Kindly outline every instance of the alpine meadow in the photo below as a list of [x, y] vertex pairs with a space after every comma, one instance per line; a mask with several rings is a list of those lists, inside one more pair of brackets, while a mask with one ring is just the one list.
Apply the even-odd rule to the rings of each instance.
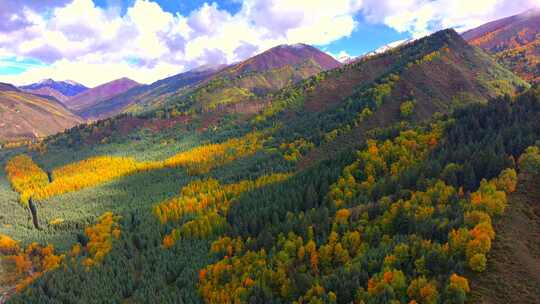
[[188, 1], [142, 0], [124, 1], [70, 0], [53, 1], [1, 0], [0, 27], [0, 303], [323, 303], [388, 304], [540, 303], [540, 4], [533, 0], [463, 1], [250, 0]]

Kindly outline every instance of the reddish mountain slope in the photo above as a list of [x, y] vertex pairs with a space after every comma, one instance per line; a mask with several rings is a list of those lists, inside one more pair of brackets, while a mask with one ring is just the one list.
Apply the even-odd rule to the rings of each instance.
[[[151, 91], [151, 96], [147, 96], [145, 91], [141, 96], [130, 98], [133, 102], [123, 111], [135, 113], [147, 111], [174, 104], [180, 104], [184, 107], [190, 107], [190, 112], [206, 112], [227, 107], [243, 106], [238, 104], [249, 102], [257, 99], [326, 70], [332, 69], [341, 65], [337, 60], [316, 48], [302, 44], [277, 46], [239, 63], [223, 68], [218, 71], [209, 74], [196, 83], [192, 83], [188, 86], [181, 86], [172, 91], [168, 89], [172, 85], [168, 84], [169, 80], [165, 79], [165, 90]], [[191, 74], [196, 75], [202, 72], [193, 73], [189, 72], [177, 76], [192, 78]], [[89, 117], [93, 115], [90, 110], [82, 113], [83, 117]]]
[[135, 87], [140, 86], [140, 84], [130, 79], [126, 78], [122, 78], [101, 85], [97, 87], [88, 90], [82, 93], [77, 95], [66, 102], [67, 107], [72, 110], [76, 113], [80, 113], [89, 109], [103, 101], [110, 99], [131, 89]]
[[263, 72], [274, 69], [281, 68], [285, 66], [292, 66], [301, 64], [307, 60], [311, 59], [315, 62], [324, 70], [332, 69], [340, 66], [340, 63], [332, 57], [316, 48], [305, 44], [295, 44], [293, 45], [281, 45], [270, 49], [262, 53], [237, 64], [226, 70], [228, 73], [241, 74], [248, 72]]
[[50, 96], [63, 103], [66, 103], [70, 98], [71, 97], [65, 95], [58, 91], [50, 87], [41, 87], [43, 88], [35, 89], [26, 89], [24, 90], [25, 92], [37, 95], [46, 96]]
[[14, 86], [10, 84], [6, 83], [0, 83], [0, 92], [4, 91], [17, 91], [15, 92], [21, 91], [18, 89]]
[[61, 104], [55, 100], [37, 96], [29, 93], [23, 92], [11, 85], [7, 84], [0, 84], [0, 141], [25, 139], [41, 137], [53, 134], [64, 130], [82, 122], [80, 118], [73, 114]]
[[528, 81], [535, 82], [540, 82], [540, 10], [532, 10], [522, 14], [506, 18], [488, 23], [479, 27], [463, 33], [463, 37], [471, 44], [477, 46], [494, 55], [499, 61], [507, 66], [519, 75]]

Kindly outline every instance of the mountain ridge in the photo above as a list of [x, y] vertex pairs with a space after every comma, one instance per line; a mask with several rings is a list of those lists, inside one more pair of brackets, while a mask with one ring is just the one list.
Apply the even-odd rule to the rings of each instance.
[[66, 102], [66, 106], [71, 110], [78, 114], [78, 113], [82, 113], [87, 109], [105, 100], [109, 99], [133, 88], [142, 85], [126, 77], [123, 77], [118, 79], [108, 82], [87, 90], [71, 98]]
[[499, 62], [507, 66], [517, 74], [524, 78], [525, 80], [537, 83], [540, 82], [540, 10], [531, 10], [521, 14], [505, 18], [488, 23], [463, 33], [463, 37], [471, 44], [479, 47], [496, 57]]
[[[316, 74], [322, 71], [340, 66], [339, 62], [332, 57], [314, 47], [303, 44], [295, 45], [279, 45], [238, 63], [230, 65], [220, 65], [209, 68], [204, 66], [157, 81], [151, 84], [134, 88], [124, 93], [109, 99], [101, 101], [93, 106], [78, 112], [82, 117], [91, 118], [105, 118], [122, 112], [139, 113], [152, 110], [170, 104], [172, 100], [182, 99], [194, 92], [204, 92], [202, 98], [204, 103], [210, 102], [231, 104], [246, 100], [254, 96], [274, 91], [286, 85]], [[223, 103], [218, 99], [228, 100]], [[215, 83], [220, 83], [216, 88]]]
[[190, 71], [174, 75], [157, 81], [148, 85], [142, 85], [133, 87], [122, 93], [100, 101], [92, 106], [80, 111], [80, 115], [85, 118], [94, 119], [105, 118], [113, 116], [120, 113], [130, 106], [139, 104], [152, 99], [163, 98], [163, 95], [169, 94], [175, 91], [199, 83], [212, 75], [224, 66], [208, 66], [206, 67], [200, 67]]
[[47, 96], [41, 97], [27, 92], [21, 91], [12, 86], [7, 89], [5, 85], [0, 84], [0, 140], [7, 141], [26, 139], [36, 139], [51, 135], [63, 131], [83, 122], [81, 118], [73, 114], [62, 104], [55, 99]]
[[88, 90], [88, 87], [74, 81], [69, 80], [63, 81], [55, 81], [49, 78], [50, 79], [44, 79], [38, 82], [29, 85], [21, 86], [20, 89], [33, 94], [40, 95], [48, 96], [56, 98], [59, 102], [65, 103], [71, 98], [76, 95]]

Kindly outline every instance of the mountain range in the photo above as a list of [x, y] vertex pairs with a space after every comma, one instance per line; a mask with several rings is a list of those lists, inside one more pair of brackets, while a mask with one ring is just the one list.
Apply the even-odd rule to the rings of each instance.
[[540, 250], [536, 245], [540, 230], [540, 85], [534, 83], [540, 75], [530, 65], [536, 61], [537, 14], [530, 12], [481, 26], [461, 35], [449, 28], [425, 37], [389, 45], [343, 64], [319, 49], [304, 44], [280, 45], [235, 64], [203, 66], [146, 85], [124, 78], [79, 92], [63, 101], [0, 82], [0, 137], [6, 141], [33, 138], [32, 145], [2, 148], [0, 158], [0, 303], [62, 303], [66, 302], [129, 303], [537, 303], [540, 296]]
[[[215, 103], [230, 103], [229, 99], [245, 99], [256, 94], [267, 93], [279, 89], [288, 84], [293, 83], [327, 69], [335, 68], [341, 64], [330, 56], [313, 47], [302, 44], [295, 45], [282, 45], [271, 49], [240, 63], [229, 66], [222, 65], [202, 67], [161, 80], [146, 86], [137, 87], [102, 102], [80, 113], [83, 118], [105, 118], [122, 112], [139, 113], [167, 105], [171, 101], [185, 96], [195, 90], [199, 92], [203, 91], [206, 99], [215, 99]], [[212, 85], [211, 92], [205, 89]], [[216, 100], [224, 97], [225, 100]]]
[[[108, 118], [121, 113], [131, 113], [136, 114], [150, 112], [163, 107], [170, 107], [188, 99], [196, 98], [197, 111], [213, 111], [217, 106], [220, 110], [242, 112], [260, 110], [270, 103], [271, 95], [286, 87], [324, 71], [336, 69], [342, 64], [325, 53], [305, 44], [278, 46], [239, 63], [228, 66], [223, 65], [203, 67], [175, 75], [148, 85], [142, 85], [126, 78], [119, 79], [91, 89], [72, 81], [57, 81], [46, 79], [38, 83], [20, 87], [22, 91], [36, 95], [53, 97], [60, 102], [76, 116], [91, 120]], [[528, 81], [536, 82], [540, 74], [538, 59], [539, 13], [535, 11], [492, 22], [461, 34], [468, 42], [494, 55], [499, 63], [508, 67]], [[373, 56], [368, 68], [375, 66], [380, 54], [391, 53], [407, 44], [412, 44], [412, 39], [389, 44], [363, 56], [346, 60], [345, 64], [351, 65]], [[466, 75], [475, 75], [475, 71], [469, 71], [460, 77], [466, 87], [472, 82], [483, 80], [484, 87], [490, 84], [476, 74], [476, 80]], [[337, 80], [324, 95], [333, 97], [332, 88], [343, 89]], [[464, 96], [474, 91], [473, 95], [478, 95], [477, 90], [468, 87], [459, 92]], [[343, 96], [352, 94], [346, 89], [338, 93]], [[445, 99], [451, 97], [443, 92], [438, 98]], [[417, 89], [419, 83], [409, 85]], [[376, 73], [368, 78], [373, 79], [377, 77]], [[417, 74], [409, 79], [418, 79]], [[474, 54], [481, 58], [483, 54]], [[196, 110], [192, 106], [190, 111]]]
[[53, 97], [59, 101], [63, 103], [72, 97], [85, 91], [89, 89], [86, 86], [70, 80], [64, 81], [55, 81], [51, 79], [45, 79], [40, 82], [20, 87], [23, 91], [34, 94]]

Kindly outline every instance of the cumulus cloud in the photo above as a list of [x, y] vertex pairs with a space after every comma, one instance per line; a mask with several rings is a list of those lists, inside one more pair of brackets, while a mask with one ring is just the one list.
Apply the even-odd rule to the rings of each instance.
[[415, 37], [423, 36], [437, 30], [448, 28], [454, 28], [459, 31], [463, 31], [480, 25], [489, 21], [501, 18], [507, 16], [524, 12], [527, 9], [540, 5], [539, 0], [404, 0], [400, 1], [384, 0], [365, 0], [363, 6], [363, 12], [368, 20], [375, 23], [383, 23], [395, 29], [400, 32], [409, 32]]
[[[15, 76], [0, 77], [4, 81], [8, 79], [17, 83], [37, 81], [37, 77], [70, 78], [92, 85], [111, 80], [118, 75], [131, 77], [138, 81], [149, 82], [168, 76], [160, 73], [176, 73], [205, 64], [234, 63], [278, 44], [302, 42], [312, 44], [325, 44], [351, 34], [356, 24], [354, 17], [361, 7], [361, 1], [357, 0], [257, 0], [244, 1], [240, 10], [233, 15], [215, 3], [205, 3], [198, 9], [185, 16], [164, 11], [157, 2], [146, 0], [136, 0], [123, 16], [116, 7], [108, 9], [96, 7], [91, 0], [41, 1], [17, 1], [8, 0], [7, 17], [14, 15], [13, 24], [0, 29], [0, 54], [34, 58], [50, 65]], [[94, 81], [87, 76], [103, 69], [104, 73]], [[110, 72], [107, 66], [115, 67], [126, 75]], [[66, 68], [74, 74], [66, 74]], [[30, 4], [41, 2], [39, 6]]]
[[[159, 62], [154, 65], [148, 66], [139, 66], [133, 65], [127, 62], [106, 62], [102, 63], [96, 62], [72, 61], [64, 59], [47, 66], [36, 66], [19, 75], [3, 75], [0, 79], [1, 82], [5, 82], [19, 84], [24, 84], [34, 82], [54, 76], [53, 78], [59, 80], [67, 80], [71, 79], [92, 87], [109, 81], [127, 76], [142, 83], [149, 83], [161, 78], [178, 73], [179, 65], [170, 64], [163, 62]], [[0, 59], [0, 67], [2, 67], [2, 62]], [[3, 64], [8, 65], [8, 63]]]
[[401, 32], [409, 32], [414, 36], [420, 36], [441, 28], [452, 27], [465, 29], [496, 18], [520, 11], [533, 5], [537, 0], [334, 0], [244, 0], [239, 11], [233, 14], [219, 7], [217, 3], [205, 3], [187, 15], [175, 14], [165, 11], [157, 2], [149, 0], [136, 0], [122, 13], [116, 5], [106, 9], [98, 7], [90, 0], [2, 0], [0, 31], [0, 59], [17, 57], [37, 59], [47, 65], [32, 68], [21, 74], [13, 76], [0, 76], [0, 81], [9, 81], [19, 84], [37, 81], [41, 78], [72, 79], [91, 86], [125, 76], [147, 83], [205, 64], [217, 64], [237, 62], [278, 44], [299, 42], [318, 45], [326, 45], [336, 40], [350, 35], [358, 25], [355, 19], [361, 12], [369, 22], [385, 24]]
[[41, 0], [37, 1], [33, 0], [3, 0], [1, 5], [0, 14], [0, 32], [9, 32], [21, 29], [32, 25], [32, 21], [26, 17], [28, 10], [45, 12], [55, 7], [61, 6], [71, 1], [69, 0]]

